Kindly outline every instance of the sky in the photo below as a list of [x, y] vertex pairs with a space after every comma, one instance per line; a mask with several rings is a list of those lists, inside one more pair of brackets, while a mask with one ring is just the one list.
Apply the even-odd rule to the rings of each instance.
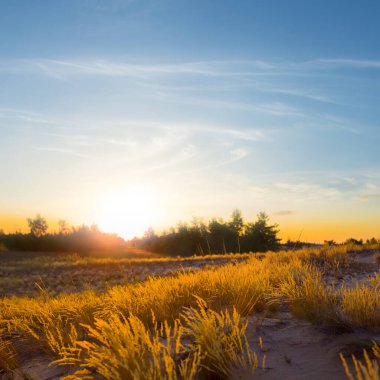
[[316, 242], [331, 239], [380, 237], [380, 48], [379, 1], [297, 0], [204, 1], [158, 0], [0, 0], [0, 227], [7, 231], [25, 228], [25, 219], [41, 212], [53, 226], [61, 218], [73, 224], [97, 224], [105, 231], [116, 232], [126, 238], [142, 234], [150, 225], [158, 231], [194, 217], [210, 218], [216, 216], [228, 218], [234, 208], [241, 209], [246, 219], [253, 220], [258, 212], [265, 211], [280, 227], [282, 237]]

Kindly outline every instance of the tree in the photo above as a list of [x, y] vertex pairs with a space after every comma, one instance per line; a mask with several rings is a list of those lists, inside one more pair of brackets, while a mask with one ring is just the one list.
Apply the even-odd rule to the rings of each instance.
[[62, 219], [58, 221], [59, 230], [59, 234], [68, 234], [70, 231], [68, 224], [65, 220]]
[[237, 209], [234, 209], [231, 216], [231, 220], [230, 225], [233, 230], [239, 235], [242, 233], [244, 227], [244, 223], [241, 210]]
[[244, 227], [244, 223], [242, 215], [241, 210], [235, 208], [232, 213], [231, 217], [231, 221], [229, 224], [231, 228], [234, 232], [236, 236], [237, 246], [237, 250], [240, 254], [241, 250], [240, 243], [240, 236], [243, 231]]
[[271, 225], [269, 223], [269, 218], [267, 214], [261, 211], [257, 216], [256, 222], [247, 224], [242, 244], [245, 251], [262, 251], [275, 250], [279, 248], [280, 239], [277, 237], [278, 231], [279, 232], [277, 224]]
[[140, 248], [154, 252], [172, 255], [180, 255], [187, 256], [195, 254], [203, 254], [207, 253], [212, 254], [218, 253], [259, 251], [276, 250], [280, 247], [280, 240], [277, 236], [279, 231], [277, 224], [270, 225], [268, 216], [264, 213], [260, 213], [254, 223], [246, 223], [243, 219], [241, 211], [236, 208], [232, 214], [230, 220], [226, 221], [220, 218], [213, 218], [206, 225], [200, 218], [194, 218], [189, 224], [182, 222], [177, 225], [177, 228], [172, 228], [158, 235], [153, 234], [153, 231], [147, 232], [143, 237], [133, 241], [134, 246]]
[[150, 239], [154, 239], [156, 236], [155, 232], [152, 227], [149, 227], [144, 233], [144, 238], [148, 240]]
[[218, 219], [214, 218], [209, 222], [208, 227], [210, 239], [211, 250], [215, 253], [224, 253], [236, 251], [236, 234], [229, 224], [225, 223], [223, 219]]
[[38, 213], [34, 219], [30, 218], [27, 219], [27, 222], [30, 229], [30, 233], [35, 236], [38, 237], [45, 235], [48, 228], [48, 225], [45, 219], [39, 214]]

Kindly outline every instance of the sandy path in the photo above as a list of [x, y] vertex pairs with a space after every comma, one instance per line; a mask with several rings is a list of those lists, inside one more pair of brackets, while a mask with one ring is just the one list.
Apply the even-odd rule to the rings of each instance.
[[[353, 354], [360, 358], [363, 348], [368, 348], [373, 337], [370, 333], [362, 332], [347, 333], [338, 335], [324, 330], [306, 321], [294, 319], [289, 312], [282, 312], [277, 318], [264, 320], [261, 325], [257, 325], [257, 321], [251, 320], [249, 330], [254, 332], [255, 337], [251, 341], [253, 346], [258, 348], [257, 336], [261, 336], [263, 340], [263, 352], [266, 356], [266, 370], [256, 370], [253, 378], [267, 380], [307, 380], [334, 379], [347, 379], [338, 353], [343, 352], [348, 359]], [[245, 380], [252, 379], [252, 374], [246, 373], [233, 377]]]

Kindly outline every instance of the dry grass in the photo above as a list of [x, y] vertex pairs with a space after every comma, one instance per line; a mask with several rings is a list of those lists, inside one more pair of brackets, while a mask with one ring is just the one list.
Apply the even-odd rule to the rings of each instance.
[[331, 326], [339, 326], [342, 322], [339, 313], [339, 306], [340, 296], [334, 291], [334, 287], [326, 286], [323, 281], [321, 273], [312, 267], [302, 273], [295, 273], [287, 278], [280, 286], [279, 293], [285, 297], [294, 316], [306, 319], [316, 323], [319, 323]]
[[232, 312], [226, 311], [217, 312], [209, 309], [205, 301], [198, 299], [197, 308], [187, 308], [173, 324], [166, 322], [159, 324], [152, 314], [152, 327], [148, 328], [140, 319], [134, 316], [125, 317], [115, 313], [106, 320], [102, 319], [95, 319], [93, 326], [83, 326], [87, 331], [87, 340], [78, 340], [78, 333], [74, 328], [71, 332], [69, 342], [63, 345], [61, 340], [51, 336], [52, 346], [57, 347], [60, 358], [55, 363], [84, 367], [73, 375], [65, 378], [69, 379], [91, 378], [89, 370], [93, 370], [107, 379], [125, 380], [142, 379], [178, 379], [191, 380], [196, 378], [199, 373], [208, 373], [207, 378], [210, 378], [210, 373], [220, 378], [229, 378], [233, 367], [248, 369], [253, 371], [259, 364], [258, 355], [249, 347], [245, 333], [247, 324], [243, 322], [234, 308]]
[[353, 354], [352, 356], [352, 360], [355, 370], [351, 371], [346, 360], [341, 353], [340, 355], [344, 368], [346, 375], [349, 380], [379, 380], [380, 378], [379, 364], [380, 356], [380, 349], [377, 343], [374, 343], [372, 349], [372, 353], [375, 359], [371, 359], [369, 355], [366, 350], [363, 351], [364, 357], [363, 361], [358, 360]]
[[[17, 355], [11, 341], [0, 338], [0, 378], [2, 378], [2, 375], [9, 374], [15, 375], [17, 374], [21, 374], [21, 371], [19, 371], [19, 365], [17, 359]], [[0, 333], [4, 333], [1, 330]]]
[[357, 283], [355, 289], [343, 289], [341, 293], [342, 297], [341, 303], [342, 305], [342, 312], [347, 321], [350, 325], [359, 326], [375, 332], [380, 332], [380, 276], [377, 275], [365, 284], [358, 285]]
[[257, 353], [250, 348], [245, 333], [247, 327], [247, 323], [242, 323], [241, 318], [234, 307], [231, 313], [227, 310], [220, 312], [216, 312], [208, 308], [207, 303], [198, 298], [198, 308], [188, 308], [181, 316], [186, 327], [185, 332], [191, 339], [193, 343], [189, 345], [190, 351], [199, 353], [201, 360], [201, 367], [214, 374], [226, 379], [230, 378], [231, 371], [231, 367], [241, 368], [254, 370], [260, 364], [263, 368], [265, 365], [265, 355], [260, 363]]
[[250, 257], [256, 256], [254, 254], [232, 255], [199, 256], [186, 258], [156, 258], [152, 259], [142, 258], [137, 259], [115, 258], [84, 257], [78, 255], [36, 256], [27, 252], [22, 255], [18, 254], [14, 256], [9, 251], [5, 256], [0, 258], [4, 264], [0, 268], [0, 296], [16, 295], [21, 296], [37, 296], [39, 291], [35, 283], [47, 290], [51, 296], [56, 296], [62, 293], [77, 293], [90, 289], [100, 293], [113, 286], [144, 281], [150, 276], [167, 276], [185, 270], [197, 271], [207, 266], [219, 266], [226, 263], [246, 261]]
[[[41, 289], [40, 295], [35, 298], [12, 297], [0, 299], [0, 324], [29, 342], [30, 347], [37, 344], [55, 357], [57, 363], [82, 368], [66, 379], [93, 378], [94, 374], [99, 374], [106, 378], [125, 379], [194, 379], [203, 374], [228, 378], [233, 368], [253, 369], [264, 365], [259, 357], [259, 348], [250, 348], [245, 334], [247, 326], [246, 317], [253, 313], [274, 311], [278, 305], [284, 302], [289, 305], [294, 316], [307, 319], [315, 323], [337, 326], [361, 327], [376, 331], [380, 327], [378, 277], [369, 283], [353, 289], [343, 287], [338, 289], [324, 283], [323, 277], [326, 272], [338, 273], [352, 263], [348, 253], [354, 249], [345, 245], [321, 250], [311, 249], [289, 252], [268, 253], [260, 256], [250, 255], [246, 262], [233, 262], [222, 266], [205, 269], [194, 272], [185, 271], [169, 277], [151, 278], [144, 282], [113, 287], [101, 294], [91, 291], [75, 294], [63, 294], [53, 297]], [[0, 353], [0, 361], [3, 356], [3, 349]]]

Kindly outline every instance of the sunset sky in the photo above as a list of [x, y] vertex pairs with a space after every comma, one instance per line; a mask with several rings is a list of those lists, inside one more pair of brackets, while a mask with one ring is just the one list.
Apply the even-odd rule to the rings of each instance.
[[273, 222], [279, 223], [283, 238], [296, 239], [302, 230], [302, 240], [315, 241], [334, 239], [380, 237], [380, 1], [282, 0], [217, 1], [147, 0], [2, 0], [0, 5], [0, 228], [9, 231], [25, 227], [25, 218], [40, 213], [53, 223], [62, 218], [73, 224], [98, 224], [101, 229], [129, 237], [141, 234], [150, 226], [157, 230], [197, 217], [229, 216], [235, 207], [240, 208], [247, 219], [254, 219], [258, 211], [266, 211]]

